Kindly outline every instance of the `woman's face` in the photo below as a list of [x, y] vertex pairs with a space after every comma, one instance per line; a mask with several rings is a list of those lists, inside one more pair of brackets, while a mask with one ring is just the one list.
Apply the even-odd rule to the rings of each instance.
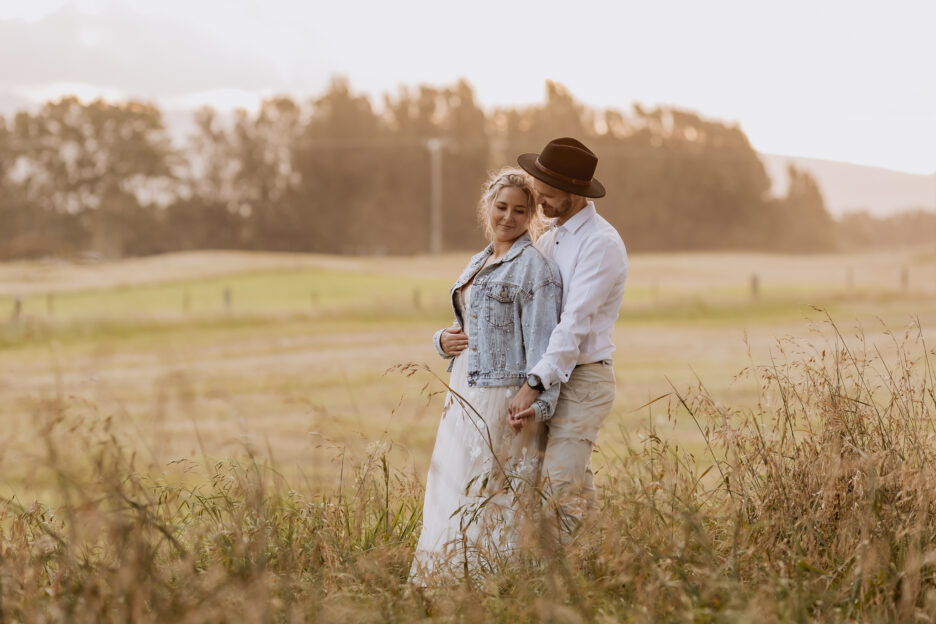
[[512, 242], [518, 238], [527, 230], [531, 217], [530, 210], [527, 204], [527, 196], [521, 189], [514, 187], [506, 187], [501, 189], [490, 206], [488, 217], [490, 226], [496, 242]]

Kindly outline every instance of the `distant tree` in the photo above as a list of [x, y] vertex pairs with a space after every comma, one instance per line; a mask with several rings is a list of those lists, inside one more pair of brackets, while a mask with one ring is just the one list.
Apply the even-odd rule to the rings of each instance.
[[434, 139], [441, 140], [442, 227], [443, 248], [448, 249], [475, 249], [484, 242], [475, 218], [477, 201], [491, 160], [486, 117], [478, 105], [470, 85], [462, 80], [451, 87], [433, 88], [422, 86], [416, 91], [401, 89], [396, 98], [386, 97], [388, 135], [398, 147], [396, 158], [383, 164], [381, 168], [383, 194], [388, 199], [399, 198], [403, 211], [394, 214], [389, 229], [397, 228], [407, 245], [404, 249], [411, 253], [428, 251], [430, 243], [430, 200], [433, 181], [427, 140]]
[[532, 109], [530, 134], [541, 142], [559, 136], [585, 137], [592, 136], [595, 130], [592, 112], [582, 104], [576, 101], [566, 87], [553, 81], [546, 81], [545, 94], [545, 102], [543, 106]]
[[228, 205], [232, 212], [238, 212], [240, 208], [235, 180], [241, 167], [233, 152], [232, 139], [224, 122], [213, 108], [206, 106], [196, 111], [194, 115], [196, 130], [189, 139], [190, 170], [185, 182], [189, 188], [185, 195]]
[[547, 81], [545, 85], [545, 100], [543, 104], [523, 108], [503, 109], [495, 113], [496, 123], [505, 140], [510, 146], [523, 152], [538, 151], [547, 141], [557, 137], [568, 136], [584, 139], [595, 135], [593, 113], [583, 105], [575, 100], [566, 87], [553, 81]]
[[[383, 252], [406, 253], [425, 253], [430, 248], [431, 218], [431, 165], [428, 140], [442, 138], [441, 118], [445, 115], [443, 90], [422, 85], [414, 89], [400, 88], [395, 96], [389, 95], [384, 96], [384, 114], [382, 120], [385, 126], [388, 145], [394, 145], [392, 158], [378, 157], [373, 164], [374, 180], [379, 198], [380, 210], [376, 218], [384, 230], [379, 234], [373, 233], [381, 242], [376, 248]], [[452, 145], [446, 144], [441, 147], [443, 163], [449, 161]]]
[[294, 166], [299, 175], [298, 192], [304, 213], [310, 225], [309, 249], [326, 253], [364, 253], [400, 243], [401, 235], [388, 218], [398, 206], [405, 205], [406, 198], [387, 193], [382, 196], [375, 190], [381, 187], [381, 167], [405, 157], [395, 144], [387, 142], [385, 129], [366, 96], [353, 94], [346, 79], [334, 79], [324, 95], [312, 101], [308, 120], [294, 146]]
[[785, 197], [775, 202], [772, 232], [774, 248], [782, 251], [809, 252], [832, 251], [835, 246], [834, 222], [826, 209], [822, 195], [817, 182], [808, 172], [798, 169], [791, 164], [788, 168], [789, 187]]
[[[302, 104], [284, 96], [265, 101], [255, 113], [242, 110], [226, 117], [207, 107], [195, 113], [196, 129], [183, 158], [170, 145], [158, 108], [137, 102], [84, 104], [72, 97], [48, 103], [36, 114], [22, 112], [9, 124], [0, 117], [0, 256], [71, 253], [85, 248], [116, 255], [211, 247], [224, 247], [346, 253], [417, 253], [429, 250], [432, 176], [428, 140], [440, 141], [444, 249], [476, 249], [483, 241], [475, 221], [475, 209], [486, 170], [514, 163], [518, 153], [540, 150], [552, 137], [574, 136], [592, 147], [600, 158], [596, 174], [609, 191], [599, 202], [601, 213], [618, 228], [631, 250], [740, 249], [811, 251], [826, 249], [847, 230], [832, 223], [817, 184], [808, 174], [791, 168], [789, 194], [772, 200], [767, 173], [741, 128], [671, 107], [595, 111], [577, 101], [562, 84], [547, 81], [542, 104], [500, 109], [485, 115], [467, 81], [441, 87], [422, 85], [385, 96], [379, 112], [365, 95], [353, 92], [346, 78], [335, 78], [322, 95]], [[893, 222], [887, 228], [911, 227]]]
[[634, 250], [762, 248], [768, 230], [766, 204], [770, 181], [762, 164], [740, 128], [703, 119], [693, 112], [663, 107], [647, 110], [636, 104], [630, 116], [611, 109], [598, 114], [577, 102], [563, 86], [548, 81], [544, 106], [496, 111], [494, 125], [506, 138], [511, 156], [526, 151], [539, 151], [548, 139], [571, 135], [589, 144], [600, 157], [596, 175], [605, 185], [609, 194], [599, 201], [602, 214], [618, 227]]
[[[297, 199], [300, 179], [294, 163], [295, 145], [304, 129], [301, 108], [286, 96], [263, 101], [255, 115], [243, 109], [236, 110], [231, 120], [222, 120], [212, 108], [203, 108], [196, 113], [197, 131], [191, 140], [192, 166], [189, 182], [191, 192], [169, 211], [174, 225], [187, 224], [182, 246], [205, 245], [213, 247], [247, 246], [264, 249], [305, 250], [311, 246], [312, 230], [305, 211]], [[209, 221], [211, 228], [199, 227], [197, 221]]]
[[838, 248], [848, 250], [858, 250], [896, 248], [911, 246], [924, 246], [931, 249], [936, 237], [936, 212], [922, 208], [904, 210], [892, 215], [876, 217], [864, 211], [848, 213], [836, 221], [835, 226], [836, 241]]
[[205, 196], [190, 196], [180, 198], [165, 209], [165, 228], [168, 250], [221, 249], [238, 249], [246, 247], [245, 232], [248, 226], [248, 220], [230, 209], [227, 203]]
[[240, 165], [235, 175], [235, 186], [241, 214], [250, 216], [252, 246], [267, 249], [296, 250], [310, 250], [314, 229], [305, 207], [298, 199], [300, 176], [294, 165], [295, 144], [304, 129], [300, 107], [289, 98], [281, 97], [263, 102], [256, 116], [252, 118], [242, 111], [238, 113], [234, 128], [234, 143], [235, 161]]
[[131, 225], [125, 219], [127, 208], [141, 203], [156, 204], [172, 192], [174, 154], [159, 111], [155, 106], [136, 102], [113, 104], [98, 100], [85, 105], [73, 96], [45, 104], [37, 114], [21, 112], [15, 118], [12, 132], [17, 169], [25, 200], [46, 213], [73, 216], [75, 229], [67, 234], [68, 241], [82, 241], [89, 236], [92, 248], [105, 255], [118, 256], [125, 253]]
[[18, 173], [15, 167], [19, 158], [19, 149], [12, 130], [4, 117], [0, 116], [0, 260], [58, 255], [71, 255], [77, 251], [79, 242], [73, 232], [82, 231], [75, 216], [65, 213], [57, 213], [44, 206], [28, 201], [24, 173]]
[[440, 95], [444, 106], [444, 113], [440, 121], [442, 138], [446, 141], [443, 156], [443, 240], [445, 249], [475, 249], [486, 242], [476, 220], [476, 208], [488, 167], [496, 167], [502, 163], [491, 163], [491, 147], [486, 132], [486, 116], [477, 103], [472, 88], [462, 79], [454, 87], [445, 89]]
[[0, 115], [0, 182], [6, 183], [8, 175], [16, 159], [13, 148], [12, 133], [8, 127], [6, 118]]
[[762, 215], [770, 181], [756, 153], [739, 127], [705, 120], [694, 113], [670, 108], [647, 110], [634, 106], [633, 133], [616, 141], [618, 149], [612, 148], [599, 168], [610, 181], [609, 193], [614, 192], [621, 207], [618, 216], [622, 228], [638, 233], [635, 248], [674, 249], [759, 248], [766, 223]]
[[[884, 234], [887, 229], [882, 220], [874, 217], [866, 211], [862, 210], [843, 215], [836, 224], [836, 242], [838, 248], [848, 250], [858, 250], [872, 248], [884, 242]], [[892, 243], [888, 239], [887, 243]]]
[[[241, 174], [244, 164], [240, 162], [233, 131], [228, 123], [212, 107], [203, 107], [194, 114], [196, 130], [188, 141], [188, 168], [183, 185], [184, 189], [173, 204], [166, 209], [167, 229], [171, 232], [175, 249], [243, 248], [248, 245], [250, 205], [244, 201]], [[253, 196], [249, 191], [245, 196]]]

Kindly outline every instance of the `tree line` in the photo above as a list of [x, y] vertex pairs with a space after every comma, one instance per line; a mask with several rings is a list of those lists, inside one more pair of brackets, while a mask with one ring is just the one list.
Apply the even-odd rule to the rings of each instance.
[[174, 145], [159, 108], [143, 102], [83, 102], [72, 96], [48, 102], [35, 112], [21, 111], [11, 119], [0, 117], [0, 257], [68, 256], [88, 252], [114, 257], [206, 248], [253, 249], [352, 254], [413, 254], [430, 249], [431, 172], [428, 139], [441, 140], [442, 243], [445, 250], [475, 249], [483, 242], [474, 209], [486, 174], [558, 136], [578, 136], [600, 156], [597, 175], [609, 191], [598, 210], [617, 228], [632, 251], [745, 249], [793, 252], [823, 251], [836, 246], [836, 222], [829, 216], [814, 178], [791, 167], [787, 195], [773, 198], [765, 169], [741, 128], [672, 107], [594, 110], [577, 101], [561, 84], [548, 82], [542, 104], [483, 111], [467, 81], [444, 87], [404, 87], [375, 107], [367, 96], [353, 92], [345, 79], [335, 79], [323, 94], [304, 103], [282, 96], [264, 101], [257, 111], [240, 110], [226, 117], [207, 107], [194, 113], [194, 131], [185, 145]]

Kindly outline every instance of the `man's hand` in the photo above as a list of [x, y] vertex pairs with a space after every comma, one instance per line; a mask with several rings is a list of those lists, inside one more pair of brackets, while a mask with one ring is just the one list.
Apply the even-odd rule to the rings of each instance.
[[524, 423], [534, 417], [535, 413], [532, 407], [533, 402], [538, 398], [540, 392], [531, 387], [525, 382], [513, 397], [508, 408], [509, 422], [516, 434], [521, 430]]
[[444, 330], [440, 336], [440, 342], [443, 350], [447, 355], [456, 356], [466, 349], [468, 345], [468, 337], [457, 323]]

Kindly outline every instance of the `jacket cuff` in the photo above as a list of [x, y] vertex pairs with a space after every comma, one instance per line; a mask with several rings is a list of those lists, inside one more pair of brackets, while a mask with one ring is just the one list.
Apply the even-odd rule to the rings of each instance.
[[439, 329], [433, 336], [433, 343], [438, 353], [442, 358], [447, 359], [452, 359], [454, 356], [445, 353], [442, 347], [441, 342], [441, 335], [444, 329]]
[[534, 417], [537, 422], [544, 422], [549, 419], [548, 412], [548, 407], [546, 402], [541, 399], [536, 399], [532, 405], [534, 412], [535, 416]]

